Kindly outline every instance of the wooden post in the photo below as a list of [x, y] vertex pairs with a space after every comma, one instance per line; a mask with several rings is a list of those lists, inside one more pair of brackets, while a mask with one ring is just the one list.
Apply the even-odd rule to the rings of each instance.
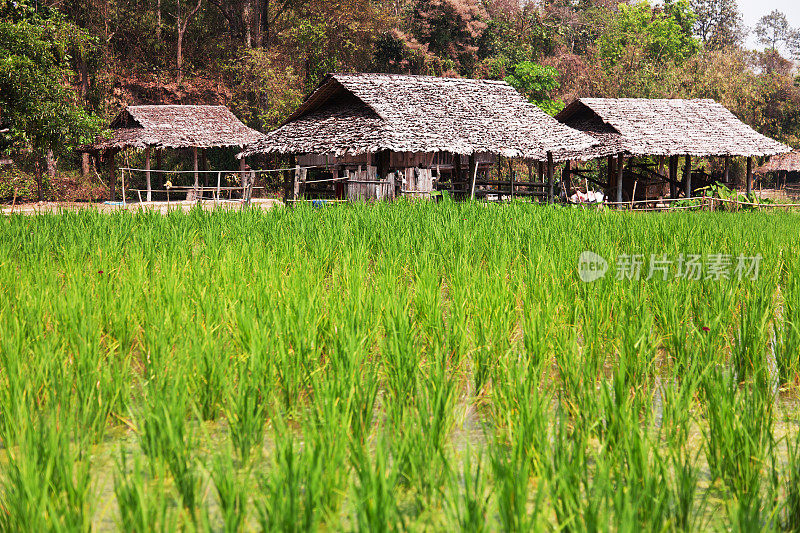
[[243, 201], [245, 199], [245, 195], [247, 186], [247, 174], [246, 169], [247, 165], [245, 157], [241, 157], [239, 161], [239, 166], [240, 178], [243, 190], [242, 197]]
[[470, 199], [475, 200], [476, 181], [478, 169], [478, 165], [477, 158], [474, 153], [469, 156], [469, 163], [471, 175]]
[[151, 173], [151, 149], [149, 146], [145, 148], [145, 170], [147, 194], [146, 197], [147, 202], [152, 202]]
[[116, 178], [115, 155], [114, 151], [109, 151], [108, 154], [109, 181], [109, 200], [113, 201], [115, 200]]
[[724, 160], [724, 183], [727, 185], [731, 184], [730, 183], [730, 156], [725, 155]]
[[747, 164], [746, 187], [746, 194], [749, 200], [750, 199], [752, 192], [753, 165], [753, 156], [747, 158]]
[[299, 165], [295, 165], [293, 181], [293, 185], [292, 198], [295, 201], [299, 200], [300, 190], [301, 170]]
[[567, 201], [569, 200], [571, 188], [572, 188], [571, 179], [571, 160], [565, 161], [562, 175], [563, 177], [563, 183], [566, 197]]
[[219, 201], [221, 185], [221, 172], [218, 172], [217, 179], [216, 195], [216, 199], [217, 203]]
[[121, 172], [121, 180], [122, 196], [122, 200], [123, 206], [127, 207], [126, 196], [125, 176], [125, 172], [123, 169]]
[[200, 198], [198, 193], [199, 189], [199, 166], [198, 151], [197, 147], [192, 147], [193, 159], [194, 181], [194, 192], [198, 203], [200, 202]]
[[461, 158], [460, 154], [456, 154], [452, 154], [453, 168], [451, 180], [454, 191], [457, 183], [460, 189], [462, 185], [464, 186], [463, 191], [466, 192], [466, 184], [463, 180], [461, 165]]
[[510, 193], [511, 199], [513, 202], [515, 194], [514, 188], [515, 190], [515, 174], [512, 168], [510, 178]]
[[687, 154], [685, 157], [685, 174], [684, 178], [685, 196], [687, 198], [692, 198], [692, 156]]
[[[163, 149], [155, 149], [156, 161], [156, 170], [163, 170]], [[166, 181], [165, 177], [166, 175], [162, 172], [160, 172], [161, 178], [157, 182], [163, 190], [165, 182]]]
[[[293, 172], [290, 170], [283, 170], [284, 184], [284, 192], [283, 197], [284, 203], [288, 203], [291, 199], [292, 181], [291, 177]], [[293, 166], [293, 163], [290, 162], [289, 167]], [[294, 157], [291, 158], [293, 161]]]
[[[619, 153], [617, 158], [616, 179], [616, 202], [621, 205], [623, 201], [623, 188], [624, 166], [625, 161], [623, 153]], [[618, 207], [622, 207], [619, 204]]]
[[554, 169], [553, 156], [552, 152], [548, 151], [547, 154], [547, 171], [548, 195], [547, 197], [550, 204], [554, 201], [554, 186], [553, 179]]
[[678, 180], [678, 176], [679, 160], [678, 156], [670, 156], [669, 163], [670, 192], [670, 198], [677, 198], [679, 193], [678, 192], [678, 188], [676, 184]]

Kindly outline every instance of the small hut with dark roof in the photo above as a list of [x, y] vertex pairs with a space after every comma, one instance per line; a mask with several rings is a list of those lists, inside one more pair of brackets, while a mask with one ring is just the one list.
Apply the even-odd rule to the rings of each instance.
[[[696, 179], [694, 186], [709, 184], [713, 177], [692, 170], [692, 157], [724, 157], [724, 169], [721, 179], [729, 183], [730, 157], [747, 157], [747, 194], [751, 193], [753, 158], [790, 152], [790, 148], [757, 132], [739, 120], [725, 107], [710, 99], [683, 100], [679, 99], [582, 98], [574, 101], [555, 117], [564, 124], [593, 136], [600, 142], [594, 147], [561, 156], [583, 161], [607, 157], [608, 182], [602, 184], [615, 193], [618, 202], [623, 201], [623, 191], [631, 200], [635, 181], [661, 178], [670, 184], [671, 197], [677, 197], [681, 188], [688, 198], [697, 187], [693, 187], [692, 178]], [[665, 174], [654, 172], [641, 164], [636, 165], [634, 158], [651, 157], [663, 161], [669, 157], [669, 171]], [[679, 159], [682, 155], [686, 160], [682, 180], [678, 179]], [[628, 168], [623, 167], [628, 158]]]
[[[780, 183], [782, 177], [784, 186], [790, 175], [800, 173], [800, 151], [794, 151], [792, 152], [783, 154], [770, 158], [770, 160], [756, 169], [755, 174], [762, 176], [769, 174], [777, 174], [776, 182]], [[798, 176], [794, 175], [793, 180], [794, 182]]]
[[[150, 201], [150, 160], [151, 150], [156, 150], [159, 157], [163, 149], [188, 149], [192, 151], [195, 174], [195, 187], [198, 187], [198, 168], [199, 152], [213, 148], [241, 148], [262, 138], [263, 134], [246, 126], [225, 106], [197, 105], [137, 105], [125, 107], [110, 124], [111, 136], [107, 139], [100, 139], [93, 144], [81, 147], [79, 151], [101, 154], [105, 161], [109, 162], [113, 172], [113, 160], [116, 153], [126, 149], [141, 150], [145, 152], [146, 175], [148, 195]], [[112, 174], [112, 196], [114, 179]]]
[[[511, 186], [504, 194], [553, 196], [553, 163], [560, 161], [558, 154], [587, 149], [597, 143], [593, 138], [561, 124], [527, 101], [507, 83], [497, 81], [380, 74], [333, 74], [328, 76], [282, 126], [246, 148], [241, 155], [264, 154], [284, 154], [292, 156], [299, 167], [305, 167], [298, 180], [288, 177], [286, 195], [290, 199], [297, 198], [308, 168], [314, 169], [317, 179], [304, 182], [325, 185], [315, 191], [307, 186], [304, 192], [332, 192], [339, 198], [390, 198], [397, 194], [428, 195], [437, 187], [465, 195], [488, 194], [490, 189], [475, 190], [480, 185]], [[548, 183], [514, 183], [512, 174], [509, 183], [488, 182], [485, 173], [499, 157], [548, 162]], [[478, 181], [479, 171], [485, 175]]]

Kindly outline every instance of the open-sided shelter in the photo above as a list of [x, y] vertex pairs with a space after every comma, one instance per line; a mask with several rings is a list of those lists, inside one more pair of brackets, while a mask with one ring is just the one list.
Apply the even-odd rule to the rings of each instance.
[[[115, 180], [114, 156], [122, 150], [131, 149], [145, 151], [145, 170], [148, 202], [151, 198], [151, 151], [155, 150], [159, 160], [164, 149], [191, 149], [196, 189], [199, 185], [199, 159], [203, 150], [214, 148], [241, 148], [262, 138], [263, 134], [246, 126], [225, 106], [197, 105], [137, 105], [125, 107], [110, 124], [111, 137], [80, 148], [81, 151], [98, 154], [110, 165], [112, 196]], [[242, 159], [241, 166], [246, 164]]]
[[[645, 196], [648, 180], [663, 180], [669, 183], [671, 197], [677, 197], [682, 191], [689, 198], [698, 185], [703, 186], [713, 181], [729, 181], [730, 157], [743, 157], [747, 159], [747, 193], [752, 192], [753, 158], [790, 152], [790, 148], [757, 132], [742, 122], [721, 104], [709, 99], [679, 99], [581, 98], [570, 104], [555, 117], [562, 123], [592, 136], [600, 142], [597, 146], [571, 154], [572, 159], [585, 161], [600, 158], [608, 158], [608, 178], [604, 184], [599, 177], [596, 181], [620, 202], [634, 198], [636, 183], [641, 181], [639, 192]], [[721, 176], [711, 176], [692, 169], [692, 157], [724, 157], [724, 169]], [[662, 162], [669, 161], [669, 168], [656, 173], [635, 158], [652, 157]], [[686, 158], [682, 181], [678, 179], [679, 157]]]
[[[464, 195], [489, 194], [490, 189], [475, 190], [481, 186], [508, 187], [501, 193], [553, 197], [553, 166], [561, 152], [586, 149], [597, 143], [593, 138], [563, 125], [530, 103], [506, 83], [497, 81], [381, 74], [333, 74], [328, 76], [282, 126], [246, 148], [241, 155], [266, 154], [289, 154], [301, 170], [287, 174], [286, 197], [295, 200], [301, 192], [309, 196], [334, 195], [339, 198], [358, 199], [379, 199], [403, 195], [428, 196], [436, 187]], [[547, 182], [514, 182], [513, 172], [509, 182], [489, 182], [485, 173], [499, 157], [548, 162]]]

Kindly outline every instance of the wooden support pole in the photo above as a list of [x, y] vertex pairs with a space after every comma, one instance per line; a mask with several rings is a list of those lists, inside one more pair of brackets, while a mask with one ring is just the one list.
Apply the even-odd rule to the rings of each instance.
[[246, 169], [247, 165], [245, 156], [239, 159], [239, 164], [240, 178], [243, 190], [242, 197], [243, 201], [245, 199], [245, 195], [247, 187], [247, 174]]
[[750, 199], [752, 192], [753, 168], [753, 156], [747, 158], [747, 163], [746, 186], [746, 194], [749, 200]]
[[221, 185], [221, 172], [218, 172], [217, 177], [216, 199], [218, 201], [219, 201]]
[[122, 196], [122, 200], [123, 206], [127, 207], [126, 196], [125, 171], [123, 169], [121, 172], [121, 182]]
[[617, 158], [616, 179], [616, 200], [619, 205], [623, 202], [623, 188], [624, 166], [625, 161], [623, 153], [619, 153]]
[[151, 173], [151, 149], [149, 146], [145, 148], [145, 168], [146, 186], [147, 192], [146, 199], [147, 203], [152, 201]]
[[199, 204], [200, 201], [200, 197], [198, 193], [199, 189], [199, 164], [198, 151], [197, 147], [192, 147], [193, 159], [194, 181], [194, 191], [196, 199]]
[[547, 198], [549, 203], [552, 203], [554, 200], [554, 185], [553, 181], [554, 175], [554, 167], [553, 156], [552, 152], [548, 151], [547, 154], [547, 179], [548, 187]]
[[563, 172], [562, 174], [565, 193], [567, 200], [569, 199], [572, 186], [571, 179], [571, 161], [567, 160], [564, 164]]
[[[163, 170], [163, 149], [155, 149], [156, 161], [156, 169]], [[162, 172], [160, 173], [161, 179], [156, 181], [160, 186], [158, 187], [163, 189], [166, 181], [166, 175]]]
[[295, 165], [293, 181], [293, 186], [292, 199], [296, 201], [299, 199], [300, 193], [301, 169], [299, 165]]
[[725, 155], [727, 156], [724, 156], [724, 182], [727, 186], [728, 185], [730, 184], [730, 156]]
[[685, 198], [692, 198], [692, 156], [687, 154], [685, 157], [685, 165], [684, 188]]
[[473, 200], [475, 199], [476, 182], [478, 169], [478, 163], [476, 155], [474, 154], [469, 156], [469, 163], [471, 175], [470, 199]]
[[515, 173], [512, 167], [511, 171], [510, 180], [510, 196], [512, 201], [514, 200], [515, 194]]
[[111, 151], [112, 152], [108, 152], [108, 157], [109, 179], [109, 200], [113, 201], [115, 200], [116, 180], [115, 152]]
[[678, 174], [679, 160], [678, 156], [670, 156], [669, 161], [670, 194], [670, 198], [678, 198], [678, 188], [676, 184], [678, 181]]

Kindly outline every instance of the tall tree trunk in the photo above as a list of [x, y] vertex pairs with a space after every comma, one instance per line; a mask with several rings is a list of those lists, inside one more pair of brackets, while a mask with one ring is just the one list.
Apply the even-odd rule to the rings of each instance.
[[265, 49], [269, 49], [271, 44], [270, 11], [270, 0], [262, 0], [261, 24], [262, 36], [262, 44]]
[[245, 45], [248, 49], [252, 48], [252, 5], [251, 7], [252, 0], [246, 0], [243, 7], [242, 14], [242, 20], [244, 27], [244, 35]]
[[43, 177], [41, 161], [41, 158], [38, 154], [35, 158], [34, 167], [35, 177], [37, 185], [37, 193], [39, 202], [42, 202], [44, 200], [43, 185]]
[[55, 180], [56, 176], [57, 165], [57, 161], [55, 157], [52, 149], [48, 149], [46, 153], [46, 159], [47, 171], [48, 177], [51, 182]]
[[179, 86], [182, 82], [183, 76], [183, 41], [185, 33], [192, 19], [200, 9], [202, 5], [202, 0], [198, 0], [196, 5], [186, 16], [182, 21], [181, 14], [181, 1], [178, 0], [177, 5], [177, 12], [176, 23], [178, 36], [177, 37], [177, 55], [176, 59], [177, 73], [177, 83]]
[[160, 44], [162, 32], [162, 10], [161, 8], [162, 0], [157, 0], [157, 16], [156, 37]]
[[90, 172], [90, 154], [85, 152], [82, 155], [81, 169], [83, 177], [87, 177]]

